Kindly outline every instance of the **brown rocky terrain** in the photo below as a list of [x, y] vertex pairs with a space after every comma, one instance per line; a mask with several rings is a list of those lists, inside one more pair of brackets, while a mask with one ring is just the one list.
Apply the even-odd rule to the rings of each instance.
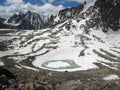
[[[119, 79], [113, 80], [109, 80], [107, 81], [103, 80], [103, 77], [108, 75], [114, 73], [120, 76], [120, 75], [119, 71], [112, 70], [101, 66], [101, 69], [97, 69], [85, 71], [70, 72], [64, 71], [66, 72], [59, 72], [51, 71], [47, 70], [39, 69], [39, 71], [30, 70], [26, 69], [21, 69], [9, 67], [1, 67], [0, 72], [0, 74], [2, 69], [7, 70], [11, 73], [13, 74], [14, 78], [7, 78], [7, 76], [4, 76], [8, 79], [3, 79], [4, 81], [8, 81], [8, 84], [2, 84], [1, 82], [1, 88], [0, 90], [119, 90], [120, 88], [120, 81]], [[11, 88], [13, 89], [10, 89]]]

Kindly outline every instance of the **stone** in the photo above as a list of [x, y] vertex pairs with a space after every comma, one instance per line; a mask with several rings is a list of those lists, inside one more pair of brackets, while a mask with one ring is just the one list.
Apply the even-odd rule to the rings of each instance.
[[0, 76], [0, 84], [3, 85], [8, 85], [9, 83], [7, 77], [5, 75], [1, 75], [3, 76]]

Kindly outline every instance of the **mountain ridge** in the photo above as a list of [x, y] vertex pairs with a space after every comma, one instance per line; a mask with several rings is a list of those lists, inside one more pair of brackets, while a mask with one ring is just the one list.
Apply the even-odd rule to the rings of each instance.
[[89, 0], [80, 4], [79, 6], [75, 7], [67, 8], [59, 11], [58, 15], [52, 15], [49, 17], [43, 16], [37, 13], [36, 13], [29, 11], [24, 14], [22, 13], [15, 14], [7, 19], [4, 23], [0, 22], [3, 24], [9, 28], [9, 27], [15, 29], [13, 28], [20, 29], [26, 29], [30, 30], [35, 29], [42, 29], [51, 27], [55, 27], [58, 24], [63, 22], [67, 20], [69, 20], [73, 18], [80, 19], [84, 19], [88, 17], [92, 18], [91, 19], [86, 21], [86, 27], [103, 27], [103, 31], [106, 32], [110, 28], [115, 31], [119, 29], [120, 27], [120, 2], [113, 0], [95, 0]]

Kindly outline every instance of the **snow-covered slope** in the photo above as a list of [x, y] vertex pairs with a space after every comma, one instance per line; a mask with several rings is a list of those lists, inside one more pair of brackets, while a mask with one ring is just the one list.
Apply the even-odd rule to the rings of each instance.
[[[107, 27], [102, 26], [104, 20], [102, 21], [101, 17], [101, 13], [96, 5], [99, 3], [97, 2], [91, 2], [91, 4], [83, 8], [83, 11], [68, 18], [59, 23], [54, 27], [38, 30], [34, 31], [34, 30], [29, 31], [25, 31], [25, 30], [21, 31], [13, 30], [11, 33], [10, 30], [6, 30], [6, 34], [2, 33], [3, 37], [2, 39], [1, 37], [1, 41], [5, 47], [4, 42], [7, 44], [5, 48], [7, 48], [6, 50], [2, 51], [0, 51], [1, 62], [6, 63], [4, 60], [5, 58], [15, 60], [15, 64], [22, 66], [21, 64], [27, 63], [31, 64], [36, 67], [40, 68], [53, 70], [58, 71], [74, 71], [83, 70], [98, 69], [104, 67], [115, 70], [119, 70], [120, 58], [120, 40], [119, 42], [120, 34], [120, 30], [116, 31], [112, 30], [112, 28], [107, 26]], [[58, 14], [56, 21], [60, 18]], [[80, 9], [73, 8], [77, 11]], [[71, 15], [68, 12], [67, 15]], [[1, 33], [3, 30], [0, 31]]]
[[[8, 51], [0, 51], [1, 53], [1, 57], [8, 55], [7, 58], [10, 58], [16, 61], [17, 63], [28, 58], [29, 57], [32, 57], [32, 64], [36, 67], [47, 69], [50, 69], [46, 67], [41, 66], [43, 65], [42, 64], [48, 61], [52, 60], [52, 62], [57, 60], [59, 62], [66, 60], [71, 60], [75, 62], [79, 67], [74, 68], [60, 69], [59, 68], [55, 69], [51, 67], [50, 70], [63, 71], [67, 70], [70, 71], [85, 70], [99, 68], [99, 65], [102, 65], [111, 69], [113, 69], [118, 70], [117, 66], [120, 62], [120, 46], [120, 40], [119, 42], [120, 34], [119, 36], [120, 32], [119, 31], [115, 32], [111, 30], [108, 31], [110, 32], [105, 33], [100, 29], [93, 28], [89, 29], [89, 34], [86, 34], [84, 30], [84, 28], [80, 28], [81, 23], [84, 23], [87, 19], [78, 21], [77, 23], [77, 20], [71, 19], [69, 22], [69, 20], [63, 23], [58, 25], [54, 28], [51, 31], [51, 28], [46, 29], [42, 30], [32, 31], [20, 31], [16, 33], [10, 33], [3, 37], [7, 37], [9, 35], [12, 36], [10, 40], [8, 41], [12, 41], [10, 45], [8, 45], [9, 49]], [[70, 24], [71, 21], [71, 25], [69, 29], [65, 27], [67, 26], [66, 25]], [[31, 60], [31, 58], [30, 59], [27, 60]], [[8, 40], [7, 38], [5, 39]], [[9, 48], [12, 47], [14, 48]]]

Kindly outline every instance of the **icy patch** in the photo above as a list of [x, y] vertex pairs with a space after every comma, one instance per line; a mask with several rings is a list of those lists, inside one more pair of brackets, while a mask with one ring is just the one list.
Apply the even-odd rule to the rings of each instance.
[[57, 16], [54, 20], [55, 22], [59, 22], [57, 21], [60, 20], [59, 16]]
[[[69, 71], [73, 69], [80, 68], [80, 66], [76, 64], [73, 60], [50, 60], [43, 62], [40, 64], [41, 68], [52, 70], [57, 71], [67, 71], [65, 70]], [[36, 64], [34, 61], [33, 64]]]
[[22, 65], [21, 66], [22, 68], [31, 69], [29, 70], [39, 71], [39, 69], [34, 68]]
[[4, 63], [2, 62], [0, 62], [0, 66], [4, 66]]
[[71, 16], [71, 12], [67, 12], [66, 16]]
[[109, 75], [103, 78], [103, 80], [115, 80], [120, 79], [117, 75], [113, 74], [111, 75]]
[[48, 63], [46, 66], [46, 67], [51, 68], [60, 68], [70, 66], [70, 64], [62, 61], [56, 61], [54, 62]]

